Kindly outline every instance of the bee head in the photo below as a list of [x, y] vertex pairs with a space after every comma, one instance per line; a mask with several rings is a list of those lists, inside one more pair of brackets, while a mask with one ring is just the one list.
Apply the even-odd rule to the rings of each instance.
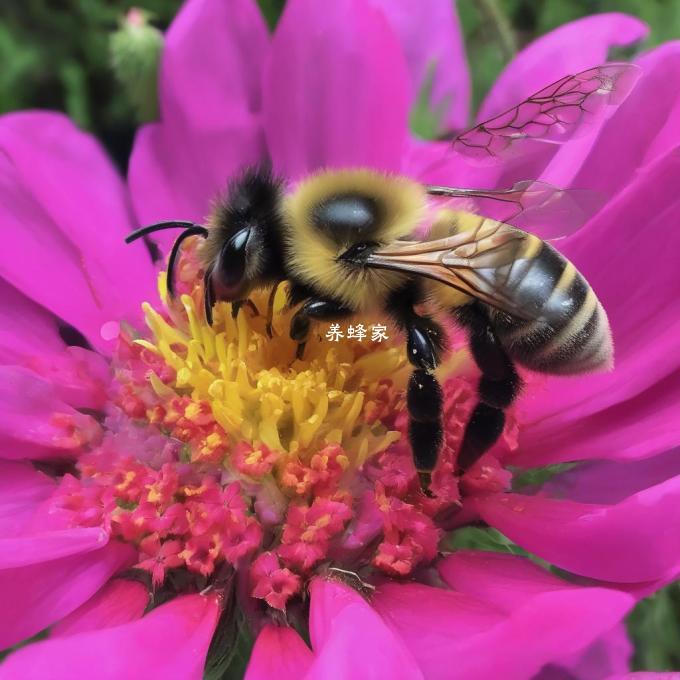
[[201, 256], [205, 269], [209, 272], [210, 282], [216, 299], [230, 301], [242, 300], [252, 289], [282, 277], [279, 209], [281, 194], [281, 185], [267, 169], [249, 169], [231, 184], [223, 197], [216, 201], [209, 223], [208, 236], [201, 249]]

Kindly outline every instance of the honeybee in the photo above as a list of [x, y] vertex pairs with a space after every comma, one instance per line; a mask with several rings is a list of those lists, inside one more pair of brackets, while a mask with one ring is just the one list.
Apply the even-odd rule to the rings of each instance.
[[[547, 242], [509, 224], [463, 210], [438, 209], [427, 236], [417, 241], [412, 236], [427, 214], [428, 202], [439, 196], [456, 199], [487, 198], [520, 202], [529, 185], [521, 184], [507, 190], [480, 190], [424, 185], [412, 180], [367, 169], [324, 170], [306, 178], [290, 189], [267, 169], [249, 169], [234, 181], [204, 226], [186, 222], [164, 222], [140, 229], [128, 236], [127, 243], [160, 229], [185, 228], [171, 250], [168, 266], [168, 293], [174, 295], [173, 271], [182, 241], [194, 235], [204, 239], [198, 249], [203, 264], [205, 312], [210, 323], [215, 300], [232, 301], [235, 314], [254, 288], [274, 289], [282, 281], [289, 281], [289, 304], [296, 308], [288, 330], [302, 357], [312, 321], [339, 319], [363, 313], [387, 312], [406, 337], [408, 359], [413, 367], [407, 389], [410, 440], [416, 466], [426, 486], [442, 443], [442, 392], [434, 373], [444, 354], [444, 334], [438, 317], [448, 313], [468, 332], [470, 351], [480, 370], [478, 401], [465, 430], [457, 459], [461, 474], [495, 443], [504, 428], [505, 412], [522, 388], [516, 364], [544, 373], [573, 374], [611, 367], [613, 347], [606, 313], [591, 287], [573, 265]], [[625, 64], [610, 64], [562, 78], [513, 109], [458, 136], [451, 147], [458, 153], [487, 162], [529, 138], [559, 143], [580, 133], [623, 101], [638, 76], [638, 68]]]

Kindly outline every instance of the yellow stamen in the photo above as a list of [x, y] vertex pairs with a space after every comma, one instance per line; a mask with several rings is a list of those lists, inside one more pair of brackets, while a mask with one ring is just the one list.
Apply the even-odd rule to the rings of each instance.
[[[165, 319], [148, 304], [143, 307], [152, 336], [149, 340], [136, 340], [137, 344], [160, 357], [175, 370], [175, 382], [165, 383], [151, 370], [148, 376], [153, 392], [165, 402], [178, 397], [192, 400], [182, 415], [188, 421], [200, 423], [208, 404], [212, 416], [226, 434], [211, 433], [197, 444], [194, 459], [210, 456], [221, 447], [226, 454], [237, 441], [259, 442], [278, 453], [276, 469], [280, 469], [297, 456], [304, 465], [327, 444], [338, 443], [346, 453], [337, 459], [343, 469], [356, 468], [400, 438], [399, 433], [387, 430], [378, 417], [368, 418], [368, 412], [379, 413], [379, 402], [386, 390], [397, 401], [402, 397], [407, 375], [405, 353], [400, 344], [351, 339], [334, 342], [325, 339], [323, 329], [313, 327], [302, 360], [295, 360], [297, 344], [286, 335], [292, 313], [286, 306], [285, 289], [280, 287], [275, 297], [273, 327], [276, 336], [271, 340], [265, 333], [265, 319], [243, 308], [234, 320], [228, 303], [215, 304], [213, 327], [207, 324], [200, 309], [200, 287], [196, 286], [191, 295], [181, 295], [181, 302], [170, 309], [174, 325]], [[268, 292], [250, 296], [259, 310], [266, 309]], [[257, 464], [262, 458], [262, 452], [256, 448], [246, 459], [247, 464]], [[162, 274], [159, 289], [165, 294], [165, 282]], [[387, 375], [393, 383], [378, 385]]]

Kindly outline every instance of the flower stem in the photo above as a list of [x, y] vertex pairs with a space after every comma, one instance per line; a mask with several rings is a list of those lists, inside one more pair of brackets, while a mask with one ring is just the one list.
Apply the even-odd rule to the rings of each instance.
[[517, 45], [510, 21], [499, 5], [498, 0], [479, 0], [479, 4], [480, 10], [492, 24], [497, 34], [501, 49], [507, 62], [513, 58], [517, 51]]

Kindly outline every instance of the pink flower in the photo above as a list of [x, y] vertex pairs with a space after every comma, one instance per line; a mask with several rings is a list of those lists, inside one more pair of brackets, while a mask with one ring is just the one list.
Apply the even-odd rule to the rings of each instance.
[[[0, 648], [10, 647], [49, 628], [48, 638], [14, 651], [0, 667], [0, 678], [88, 677], [201, 677], [218, 619], [237, 602], [257, 637], [246, 677], [527, 678], [562, 667], [577, 677], [625, 676], [630, 649], [619, 624], [636, 599], [672, 579], [680, 570], [680, 485], [678, 399], [678, 232], [670, 225], [678, 207], [680, 129], [675, 123], [680, 48], [672, 42], [639, 58], [643, 76], [628, 99], [596, 133], [561, 146], [538, 147], [506, 165], [482, 169], [444, 152], [445, 144], [415, 140], [407, 130], [409, 108], [434, 62], [433, 104], [450, 102], [444, 124], [460, 129], [468, 116], [469, 78], [451, 0], [384, 0], [290, 0], [271, 40], [252, 0], [188, 0], [168, 32], [160, 79], [161, 121], [140, 129], [130, 163], [129, 192], [95, 142], [59, 114], [26, 112], [0, 118], [0, 212], [6, 233], [0, 259], [0, 567]], [[275, 452], [245, 430], [250, 412], [240, 407], [249, 390], [224, 390], [228, 361], [218, 377], [206, 375], [207, 346], [187, 339], [193, 311], [187, 294], [182, 312], [162, 310], [154, 285], [156, 269], [144, 247], [125, 247], [122, 238], [138, 224], [173, 218], [202, 220], [229, 176], [266, 156], [291, 181], [319, 167], [363, 165], [445, 184], [503, 186], [528, 178], [599, 190], [610, 199], [580, 231], [557, 244], [593, 283], [610, 317], [617, 350], [617, 368], [610, 374], [569, 379], [533, 377], [500, 443], [460, 480], [453, 477], [453, 460], [474, 396], [467, 376], [452, 376], [445, 385], [447, 440], [430, 499], [419, 491], [410, 453], [402, 441], [380, 451], [361, 467], [348, 444]], [[645, 35], [645, 25], [626, 15], [603, 14], [566, 25], [531, 45], [508, 66], [481, 107], [480, 117], [494, 114], [559, 77], [602, 63], [610, 46], [631, 44]], [[465, 550], [439, 554], [445, 532], [480, 520], [497, 529], [521, 547], [573, 575], [565, 580], [519, 556]], [[400, 396], [394, 385], [379, 381], [366, 388], [369, 408], [357, 427], [399, 430]], [[588, 461], [539, 488], [511, 492], [512, 470], [578, 459]], [[259, 383], [246, 385], [261, 398], [261, 439], [271, 435], [281, 377], [262, 370]], [[189, 255], [179, 277], [189, 294], [197, 271]], [[311, 649], [288, 624], [308, 622]], [[311, 381], [308, 408], [324, 405]], [[143, 327], [141, 302], [151, 331], [135, 342]], [[293, 422], [316, 422], [311, 411]]]

